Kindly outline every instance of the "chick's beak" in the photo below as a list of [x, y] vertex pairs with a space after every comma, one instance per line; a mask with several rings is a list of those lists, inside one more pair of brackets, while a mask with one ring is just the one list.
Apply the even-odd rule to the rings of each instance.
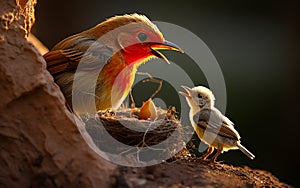
[[182, 86], [184, 85], [180, 86], [188, 93], [180, 92], [179, 93], [183, 96], [188, 98], [192, 98], [193, 97], [192, 93], [192, 89], [186, 86]]
[[150, 47], [152, 54], [159, 58], [161, 58], [168, 64], [170, 64], [167, 58], [160, 52], [157, 50], [164, 50], [177, 51], [183, 53], [185, 52], [180, 48], [180, 47], [173, 43], [166, 40], [162, 43], [152, 43], [150, 46]]

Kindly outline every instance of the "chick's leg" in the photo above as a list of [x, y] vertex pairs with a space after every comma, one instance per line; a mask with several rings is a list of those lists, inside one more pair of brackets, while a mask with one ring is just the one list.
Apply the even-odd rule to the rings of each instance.
[[206, 159], [209, 155], [213, 153], [214, 149], [214, 148], [210, 146], [207, 150], [207, 151], [204, 155], [203, 154], [201, 158], [204, 160], [206, 160]]
[[223, 149], [224, 148], [218, 148], [216, 153], [210, 160], [211, 163], [216, 163], [216, 160], [218, 156], [222, 153]]

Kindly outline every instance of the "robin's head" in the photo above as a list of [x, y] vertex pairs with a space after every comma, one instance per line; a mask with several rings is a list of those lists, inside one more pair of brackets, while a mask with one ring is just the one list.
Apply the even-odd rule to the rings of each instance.
[[182, 87], [187, 93], [182, 92], [178, 92], [186, 98], [190, 107], [194, 109], [197, 108], [210, 107], [210, 108], [214, 106], [215, 97], [214, 96], [212, 92], [207, 88], [202, 86], [198, 86], [193, 88], [190, 88], [186, 86], [182, 86]]
[[113, 48], [116, 48], [113, 50], [121, 51], [125, 59], [128, 64], [135, 63], [143, 63], [147, 60], [152, 57], [158, 57], [169, 63], [166, 57], [160, 52], [157, 50], [171, 50], [176, 51], [183, 52], [178, 46], [164, 39], [164, 37], [155, 24], [154, 24], [145, 16], [137, 14], [131, 14], [129, 15], [115, 16], [98, 25], [90, 30], [89, 33], [93, 33], [94, 37], [98, 37], [99, 38], [105, 34], [107, 34], [108, 40], [104, 42]]

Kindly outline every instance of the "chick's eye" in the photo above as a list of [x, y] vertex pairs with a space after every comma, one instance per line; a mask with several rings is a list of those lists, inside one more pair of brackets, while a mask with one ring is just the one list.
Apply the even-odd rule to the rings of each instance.
[[138, 39], [142, 42], [146, 41], [148, 36], [144, 33], [139, 33], [138, 35]]
[[196, 95], [199, 97], [197, 98], [202, 98], [202, 95], [200, 94]]

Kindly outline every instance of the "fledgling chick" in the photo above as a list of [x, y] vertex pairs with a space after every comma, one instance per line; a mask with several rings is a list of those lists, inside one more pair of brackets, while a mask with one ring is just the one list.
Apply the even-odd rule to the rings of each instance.
[[216, 108], [214, 106], [215, 97], [211, 91], [207, 88], [202, 86], [198, 86], [193, 88], [192, 89], [186, 86], [181, 86], [188, 93], [178, 92], [185, 97], [190, 107], [190, 112], [189, 114], [191, 123], [196, 133], [201, 140], [209, 146], [208, 150], [201, 158], [206, 159], [214, 150], [215, 147], [217, 150], [216, 154], [209, 160], [212, 162], [216, 162], [217, 157], [224, 151], [227, 151], [233, 149], [239, 149], [246, 155], [250, 158], [254, 160], [255, 156], [243, 146], [241, 145], [240, 140], [240, 136], [238, 132], [234, 129], [233, 123]]

